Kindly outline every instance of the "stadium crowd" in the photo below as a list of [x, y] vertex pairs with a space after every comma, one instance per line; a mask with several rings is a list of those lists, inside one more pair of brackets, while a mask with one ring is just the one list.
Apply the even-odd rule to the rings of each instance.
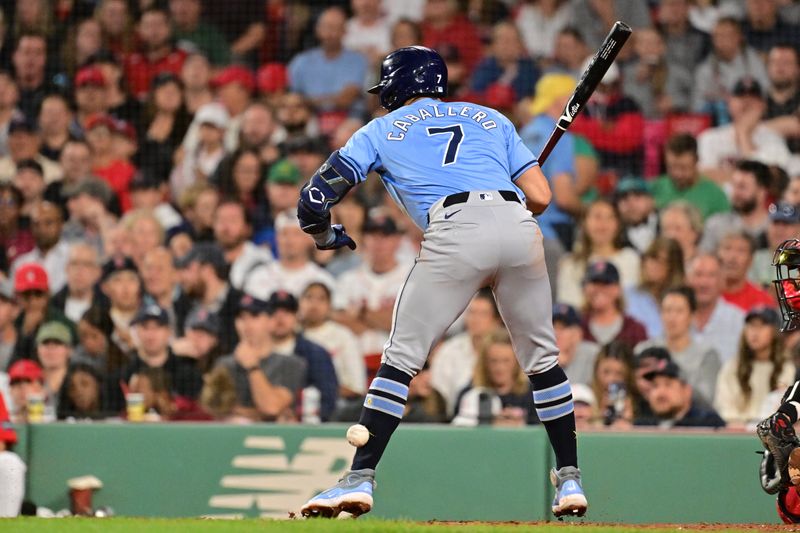
[[[783, 240], [800, 236], [800, 5], [789, 0], [354, 0], [350, 1], [234, 0], [1, 0], [0, 23], [0, 388], [14, 423], [93, 419], [317, 422], [355, 420], [390, 331], [394, 303], [423, 237], [373, 175], [332, 211], [359, 244], [358, 250], [318, 251], [299, 227], [294, 209], [303, 182], [366, 121], [382, 112], [364, 89], [374, 83], [383, 55], [397, 47], [421, 44], [437, 49], [449, 63], [450, 97], [489, 105], [512, 117], [530, 150], [539, 153], [593, 51], [617, 18], [633, 26], [635, 33], [585, 109], [543, 167], [555, 198], [538, 220], [545, 238], [561, 364], [571, 379], [579, 427], [696, 426], [743, 428], [774, 410], [782, 390], [795, 379], [800, 335], [779, 333], [780, 318], [772, 289], [772, 250]], [[490, 290], [479, 292], [411, 386], [405, 421], [512, 425], [537, 424], [527, 378], [521, 373]]]

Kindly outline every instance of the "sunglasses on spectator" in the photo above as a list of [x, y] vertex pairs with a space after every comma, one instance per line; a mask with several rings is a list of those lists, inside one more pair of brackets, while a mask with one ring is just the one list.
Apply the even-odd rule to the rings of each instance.
[[26, 291], [19, 294], [20, 297], [24, 299], [40, 298], [48, 296], [45, 291], [37, 290], [32, 290], [30, 291]]

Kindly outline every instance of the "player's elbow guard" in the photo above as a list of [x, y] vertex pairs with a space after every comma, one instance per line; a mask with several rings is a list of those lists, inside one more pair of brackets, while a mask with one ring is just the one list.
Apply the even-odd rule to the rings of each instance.
[[301, 190], [298, 205], [298, 217], [303, 231], [312, 235], [327, 232], [330, 226], [330, 209], [335, 205], [346, 195], [348, 191], [360, 181], [359, 175], [351, 165], [340, 156], [337, 149], [311, 178]]

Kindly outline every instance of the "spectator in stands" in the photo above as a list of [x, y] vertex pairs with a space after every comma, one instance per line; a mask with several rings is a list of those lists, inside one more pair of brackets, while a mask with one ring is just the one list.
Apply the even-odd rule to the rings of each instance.
[[699, 210], [691, 204], [684, 200], [676, 200], [663, 209], [660, 214], [660, 231], [663, 238], [675, 240], [680, 245], [685, 265], [697, 255], [699, 242], [703, 231], [703, 221]]
[[518, 29], [512, 22], [500, 22], [494, 26], [489, 53], [478, 63], [471, 78], [470, 89], [475, 92], [478, 100], [496, 109], [511, 110], [518, 101], [534, 92], [534, 88], [539, 77], [539, 71], [532, 59], [528, 58]]
[[146, 252], [143, 257], [141, 264], [141, 273], [144, 292], [144, 305], [156, 304], [167, 312], [171, 330], [180, 337], [184, 332], [184, 324], [192, 304], [191, 300], [181, 289], [179, 284], [178, 273], [175, 267], [173, 257], [169, 250], [161, 245]]
[[73, 419], [98, 419], [104, 417], [103, 381], [101, 376], [93, 366], [81, 363], [70, 365], [59, 393], [58, 408], [56, 414], [58, 420]]
[[65, 42], [60, 54], [67, 74], [71, 76], [75, 74], [78, 69], [87, 63], [91, 56], [98, 52], [103, 48], [102, 27], [99, 21], [94, 18], [87, 18], [76, 23], [70, 27], [67, 33]]
[[264, 184], [266, 176], [265, 166], [261, 162], [258, 152], [253, 149], [240, 148], [231, 155], [230, 165], [220, 169], [220, 171], [216, 176], [219, 188], [223, 196], [236, 199], [244, 205], [252, 222], [253, 229], [260, 229], [267, 223], [269, 215], [265, 194]]
[[44, 96], [56, 90], [46, 77], [46, 64], [48, 52], [48, 43], [45, 35], [34, 31], [26, 31], [17, 36], [16, 45], [12, 58], [17, 86], [19, 90], [19, 98], [18, 107], [29, 121], [35, 121], [39, 109]]
[[673, 362], [669, 361], [663, 363], [657, 368], [645, 374], [645, 378], [652, 383], [651, 389], [648, 394], [647, 401], [654, 416], [637, 418], [634, 422], [636, 426], [656, 426], [666, 429], [674, 427], [725, 427], [725, 422], [716, 411], [709, 407], [703, 407], [693, 398], [691, 385], [688, 384], [679, 366]]
[[184, 223], [182, 216], [171, 204], [166, 201], [168, 186], [165, 181], [160, 180], [152, 168], [144, 168], [136, 174], [130, 184], [131, 200], [133, 209], [137, 211], [150, 212], [158, 222], [159, 226], [166, 232], [174, 231]]
[[274, 353], [272, 337], [272, 320], [267, 302], [255, 299], [248, 295], [243, 295], [239, 302], [235, 320], [237, 333], [240, 339], [232, 354], [219, 359], [217, 366], [226, 369], [235, 384], [236, 398], [236, 412], [255, 420], [295, 420], [294, 410], [306, 376], [306, 362], [298, 356]]
[[263, 276], [252, 276], [252, 294], [257, 297], [265, 298], [277, 291], [286, 291], [298, 298], [311, 282], [320, 282], [332, 289], [335, 284], [334, 278], [326, 271], [311, 261], [311, 251], [314, 245], [303, 232], [297, 219], [296, 210], [292, 209], [278, 214], [275, 220], [275, 229], [278, 255], [277, 259], [266, 266]]
[[[189, 229], [198, 241], [213, 240], [213, 227], [215, 214], [219, 201], [219, 192], [216, 188], [209, 185], [197, 184], [186, 189], [178, 199], [178, 207], [185, 220], [189, 225]], [[177, 257], [182, 257], [183, 254], [173, 254]]]
[[0, 253], [0, 257], [4, 257], [7, 264], [12, 264], [17, 257], [32, 250], [35, 244], [31, 231], [21, 217], [21, 211], [24, 201], [22, 193], [10, 183], [0, 182], [0, 221], [0, 246], [5, 251]]
[[41, 142], [38, 125], [34, 119], [30, 119], [20, 116], [13, 116], [8, 127], [8, 155], [0, 159], [0, 181], [6, 181], [15, 176], [19, 164], [32, 160], [41, 166], [39, 173], [47, 184], [60, 179], [62, 175], [62, 170], [56, 163], [46, 158], [39, 153]]
[[133, 125], [137, 131], [141, 129], [142, 112], [141, 105], [138, 100], [131, 96], [127, 89], [124, 77], [124, 65], [119, 61], [117, 56], [107, 50], [101, 50], [90, 58], [87, 66], [97, 66], [103, 74], [106, 83], [105, 92], [105, 104], [107, 108], [107, 112], [119, 120], [123, 120]]
[[[644, 118], [638, 104], [622, 92], [622, 77], [618, 65], [614, 62], [606, 73], [581, 114], [575, 121], [572, 127], [574, 133], [585, 136], [600, 155], [601, 169], [614, 173], [618, 176], [627, 175], [641, 175], [643, 159], [642, 142]], [[589, 65], [590, 57], [584, 64], [584, 68]]]
[[623, 239], [628, 245], [639, 253], [643, 253], [651, 244], [658, 234], [658, 215], [650, 188], [649, 183], [640, 178], [632, 177], [626, 177], [617, 182], [614, 192], [614, 203], [622, 223]]
[[634, 36], [634, 58], [623, 67], [623, 91], [637, 103], [646, 119], [650, 120], [663, 118], [673, 112], [688, 111], [691, 106], [691, 95], [694, 83], [693, 72], [685, 65], [670, 63], [667, 59], [667, 45], [658, 30], [651, 28], [638, 29]]
[[561, 71], [575, 79], [579, 79], [583, 72], [582, 68], [586, 59], [591, 52], [580, 31], [575, 26], [571, 25], [561, 30], [557, 35], [553, 59], [553, 66], [554, 70]]
[[[68, 261], [69, 245], [62, 237], [63, 220], [61, 208], [49, 202], [42, 202], [33, 209], [31, 216], [31, 227], [36, 247], [29, 252], [18, 257], [12, 267], [12, 271], [16, 271], [21, 265], [29, 263], [37, 263], [43, 266], [47, 272], [50, 290], [54, 293], [60, 291], [66, 282], [66, 274], [64, 268]], [[25, 172], [24, 166], [20, 171]]]
[[739, 229], [744, 231], [757, 242], [763, 240], [769, 217], [767, 206], [767, 199], [771, 182], [771, 173], [768, 167], [762, 163], [755, 161], [742, 161], [737, 163], [731, 176], [731, 201], [732, 211], [717, 214], [709, 218], [705, 225], [701, 248], [707, 251], [712, 251], [717, 248], [723, 235], [729, 231]]
[[195, 399], [199, 396], [202, 385], [202, 376], [195, 360], [191, 358], [180, 357], [173, 353], [169, 345], [169, 340], [172, 334], [169, 324], [169, 318], [165, 310], [156, 305], [148, 305], [140, 308], [132, 322], [132, 326], [136, 331], [136, 352], [131, 362], [123, 372], [122, 377], [126, 383], [130, 383], [132, 376], [140, 372], [144, 368], [162, 368], [166, 374], [170, 384], [172, 394], [177, 397], [182, 397], [190, 400]]
[[162, 8], [156, 7], [149, 7], [142, 12], [136, 27], [138, 39], [140, 43], [139, 51], [127, 55], [124, 62], [125, 76], [130, 90], [134, 97], [143, 100], [149, 91], [152, 79], [158, 74], [164, 72], [170, 72], [176, 76], [180, 74], [182, 66], [187, 54], [183, 51], [174, 47], [171, 22], [169, 12]]
[[491, 289], [483, 288], [473, 297], [465, 312], [464, 319], [465, 331], [455, 335], [442, 343], [435, 351], [430, 364], [430, 382], [434, 389], [443, 397], [449, 415], [453, 414], [457, 406], [457, 398], [461, 391], [470, 384], [481, 346], [486, 336], [503, 325]]
[[[304, 182], [297, 166], [287, 159], [281, 159], [271, 165], [264, 186], [269, 207], [271, 213], [279, 214], [288, 210], [296, 209], [297, 199], [299, 195], [299, 191]], [[274, 222], [261, 229], [254, 237], [254, 241], [260, 243], [269, 243], [277, 253], [275, 246], [275, 231]]]
[[631, 347], [625, 343], [611, 342], [602, 348], [597, 356], [595, 361], [590, 385], [598, 408], [598, 413], [602, 418], [604, 426], [612, 426], [618, 429], [628, 429], [636, 414], [635, 409], [638, 400], [633, 375], [633, 359]]
[[66, 282], [63, 288], [54, 294], [52, 300], [52, 305], [62, 311], [68, 319], [77, 324], [87, 310], [93, 305], [107, 305], [107, 300], [97, 286], [101, 273], [101, 264], [97, 249], [84, 242], [78, 241], [69, 245], [69, 249], [65, 264], [58, 266], [66, 273]]
[[194, 114], [198, 109], [204, 105], [212, 102], [214, 98], [210, 85], [211, 75], [211, 66], [207, 57], [201, 53], [196, 52], [190, 54], [184, 62], [180, 77], [184, 85], [184, 96], [187, 109], [190, 114]]
[[92, 152], [92, 170], [93, 174], [104, 180], [118, 197], [121, 209], [124, 213], [132, 207], [130, 196], [129, 185], [136, 172], [135, 168], [129, 161], [117, 158], [111, 149], [112, 141], [112, 133], [117, 125], [109, 115], [91, 115], [85, 124], [86, 138]]
[[558, 363], [563, 368], [569, 379], [571, 384], [583, 384], [588, 385], [592, 380], [593, 369], [597, 355], [601, 349], [597, 343], [585, 340], [583, 336], [582, 321], [580, 316], [573, 306], [558, 303], [553, 306], [553, 322], [557, 345], [559, 350]]
[[107, 48], [116, 54], [125, 54], [133, 51], [136, 38], [133, 29], [133, 23], [128, 4], [125, 0], [100, 0], [95, 14], [102, 27], [104, 41]]
[[191, 313], [187, 318], [185, 324], [185, 336], [174, 340], [171, 345], [174, 352], [179, 356], [192, 358], [196, 360], [199, 368], [204, 373], [211, 369], [222, 354], [219, 343], [220, 333], [220, 319], [215, 313], [210, 313], [204, 309], [200, 308]]
[[396, 256], [401, 240], [401, 233], [394, 220], [377, 207], [369, 213], [368, 219], [364, 225], [362, 241], [364, 264], [341, 275], [334, 293], [334, 307], [337, 311], [333, 318], [352, 330], [359, 336], [361, 347], [366, 359], [368, 370], [377, 369], [376, 363], [389, 336], [395, 300], [398, 292], [408, 273], [409, 265], [398, 261]]
[[129, 362], [129, 355], [114, 341], [115, 326], [106, 305], [94, 305], [86, 311], [77, 325], [79, 344], [76, 348], [71, 358], [73, 363], [84, 363], [93, 366], [104, 376], [116, 376]]
[[360, 407], [360, 399], [366, 392], [366, 371], [363, 357], [357, 338], [352, 331], [331, 319], [332, 311], [332, 298], [331, 287], [321, 282], [312, 282], [305, 288], [299, 301], [298, 317], [302, 326], [302, 333], [304, 337], [321, 346], [329, 353], [334, 365], [339, 386], [339, 398], [357, 401]]
[[128, 382], [128, 392], [142, 394], [142, 409], [146, 421], [170, 420], [176, 414], [178, 398], [174, 397], [169, 373], [162, 367], [156, 367], [142, 366], [130, 378]]
[[621, 221], [613, 205], [606, 200], [598, 199], [587, 206], [579, 233], [579, 239], [572, 253], [564, 257], [559, 263], [557, 285], [558, 301], [582, 308], [584, 301], [581, 287], [581, 283], [590, 262], [602, 259], [614, 263], [615, 269], [621, 273], [620, 279], [623, 287], [629, 287], [638, 283], [639, 277], [640, 260], [638, 255], [633, 249], [621, 246]]
[[114, 334], [112, 339], [124, 353], [133, 349], [133, 340], [131, 336], [130, 328], [140, 306], [142, 297], [141, 282], [138, 270], [134, 262], [128, 257], [121, 257], [117, 256], [107, 261], [103, 267], [103, 274], [101, 278], [101, 288], [109, 300], [109, 313], [114, 324]]
[[760, 84], [751, 78], [743, 78], [737, 82], [731, 95], [727, 100], [727, 106], [733, 123], [706, 130], [698, 136], [699, 168], [706, 174], [719, 184], [725, 183], [730, 177], [735, 162], [742, 160], [755, 160], [767, 165], [785, 166], [789, 161], [791, 155], [785, 141], [779, 134], [760, 122], [766, 109], [763, 92]]
[[446, 404], [444, 400], [437, 390], [432, 387], [431, 382], [431, 373], [427, 362], [420, 371], [414, 378], [409, 385], [409, 401], [406, 405], [405, 411], [402, 418], [412, 423], [440, 423], [447, 422], [449, 418], [447, 414]]
[[461, 391], [456, 401], [455, 417], [452, 423], [458, 426], [474, 426], [480, 424], [491, 424], [501, 426], [521, 426], [537, 422], [530, 386], [516, 359], [509, 335], [505, 329], [497, 329], [486, 336], [479, 352], [472, 381], [469, 387]]
[[[180, 146], [187, 132], [191, 120], [185, 105], [183, 95], [183, 85], [179, 78], [171, 72], [163, 72], [154, 76], [151, 83], [144, 110], [143, 132], [138, 160], [140, 166], [154, 169], [159, 176], [167, 175], [173, 167], [174, 152]], [[184, 157], [190, 157], [189, 154], [184, 153]]]
[[40, 149], [41, 154], [52, 161], [59, 162], [61, 151], [70, 137], [73, 117], [69, 102], [66, 97], [60, 94], [52, 94], [45, 97], [42, 102], [38, 117], [41, 133], [42, 141]]
[[84, 127], [88, 118], [95, 114], [107, 112], [110, 106], [108, 100], [108, 86], [110, 85], [103, 71], [99, 66], [93, 64], [80, 68], [76, 74], [74, 81], [74, 92], [76, 107], [76, 114], [75, 118], [78, 125], [82, 128]]
[[664, 150], [666, 169], [666, 173], [655, 180], [651, 189], [656, 202], [657, 208], [662, 209], [677, 200], [685, 200], [697, 208], [705, 219], [715, 214], [727, 212], [730, 208], [728, 198], [719, 186], [698, 171], [698, 161], [697, 142], [693, 136], [688, 134], [676, 134], [668, 140]]
[[758, 306], [775, 307], [775, 301], [773, 296], [755, 285], [746, 277], [751, 266], [755, 247], [753, 239], [744, 231], [732, 230], [721, 239], [717, 251], [722, 267], [722, 274], [725, 284], [725, 290], [722, 295], [725, 300], [746, 312]]
[[230, 266], [229, 278], [232, 287], [245, 292], [258, 291], [258, 280], [264, 280], [267, 276], [267, 266], [274, 260], [268, 248], [258, 247], [248, 240], [252, 233], [252, 226], [246, 206], [237, 200], [224, 200], [217, 206], [214, 222], [214, 237], [221, 247], [225, 254], [225, 260]]
[[158, 219], [151, 211], [145, 210], [135, 210], [127, 213], [118, 224], [126, 235], [126, 254], [130, 256], [140, 269], [145, 255], [149, 251], [163, 244], [165, 236], [165, 232]]
[[734, 357], [738, 349], [738, 341], [744, 322], [745, 314], [742, 310], [728, 302], [721, 296], [725, 285], [721, 262], [717, 256], [709, 254], [699, 254], [688, 262], [687, 277], [687, 285], [693, 289], [697, 303], [697, 310], [694, 315], [693, 322], [693, 334], [696, 340], [715, 347], [723, 363]]
[[795, 114], [800, 105], [800, 53], [794, 45], [786, 43], [777, 43], [770, 48], [766, 64], [769, 83], [767, 91], [766, 110], [763, 117], [767, 125], [785, 138], [788, 146], [793, 153], [800, 152], [800, 121]]
[[514, 21], [518, 28], [529, 56], [535, 59], [546, 60], [553, 58], [556, 52], [557, 34], [570, 23], [570, 7], [569, 2], [562, 0], [540, 0], [535, 2], [526, 2], [519, 6], [514, 17]]
[[[332, 7], [322, 12], [316, 23], [316, 34], [321, 46], [300, 53], [292, 58], [289, 64], [289, 75], [292, 91], [300, 93], [310, 99], [315, 107], [324, 112], [338, 111], [347, 113], [360, 98], [366, 74], [367, 62], [360, 53], [348, 50], [343, 47], [343, 40], [345, 33], [346, 16], [342, 8]], [[326, 83], [320, 83], [319, 79], [324, 79]]]
[[19, 311], [12, 285], [9, 281], [0, 282], [0, 371], [4, 371], [8, 368], [8, 364], [14, 354], [14, 350], [17, 340], [17, 332], [14, 326], [14, 322]]
[[174, 38], [180, 48], [187, 49], [197, 49], [215, 65], [224, 65], [230, 62], [230, 49], [222, 33], [215, 27], [201, 20], [202, 4], [200, 0], [169, 0], [169, 8], [174, 28]]
[[660, 303], [667, 290], [682, 283], [684, 279], [684, 260], [680, 246], [676, 241], [662, 237], [655, 239], [642, 256], [641, 283], [635, 288], [629, 288], [625, 292], [626, 313], [636, 318], [645, 326], [649, 338], [660, 336], [663, 331]]
[[203, 2], [204, 12], [204, 18], [224, 33], [229, 44], [232, 60], [248, 61], [252, 63], [267, 34], [265, 6], [259, 2], [253, 2], [249, 0], [231, 0], [223, 3], [215, 2], [209, 3]]
[[308, 340], [298, 330], [297, 312], [299, 307], [297, 299], [291, 293], [280, 290], [272, 294], [269, 298], [268, 303], [272, 324], [271, 333], [274, 346], [273, 351], [280, 354], [298, 356], [306, 362], [306, 371], [303, 388], [313, 387], [319, 391], [320, 398], [319, 415], [322, 421], [328, 421], [336, 406], [339, 387], [334, 366], [330, 355], [323, 347]]
[[423, 39], [423, 45], [446, 54], [444, 49], [453, 49], [458, 58], [458, 63], [463, 64], [463, 70], [457, 69], [448, 72], [448, 78], [459, 84], [467, 79], [479, 61], [482, 54], [480, 38], [476, 28], [459, 10], [456, 0], [427, 0], [424, 9], [424, 21], [422, 25]]
[[69, 366], [73, 343], [73, 337], [69, 329], [62, 322], [45, 322], [37, 333], [35, 340], [36, 347], [35, 360], [42, 366], [45, 401], [45, 416], [49, 418], [58, 412], [61, 389], [65, 382]]
[[647, 8], [647, 3], [643, 0], [616, 0], [608, 1], [576, 0], [571, 3], [572, 11], [570, 18], [572, 22], [581, 32], [589, 47], [593, 50], [598, 48], [616, 20], [623, 20], [636, 30], [650, 26], [650, 17]]
[[196, 183], [206, 183], [215, 172], [219, 164], [226, 155], [224, 144], [224, 136], [230, 117], [222, 106], [212, 104], [201, 107], [197, 112], [194, 119], [199, 125], [198, 141], [197, 145], [192, 151], [184, 153], [181, 165], [175, 167], [170, 177], [171, 188], [176, 194], [180, 194], [186, 187]]
[[228, 270], [222, 250], [218, 245], [209, 243], [197, 243], [192, 249], [188, 255], [179, 259], [178, 264], [181, 288], [193, 302], [192, 312], [203, 309], [210, 313], [216, 314], [220, 320], [220, 347], [223, 353], [230, 353], [237, 341], [235, 334], [236, 330], [233, 323], [238, 303], [242, 295], [240, 291], [232, 287], [228, 282]]
[[107, 183], [96, 178], [89, 178], [64, 189], [63, 194], [67, 201], [70, 215], [62, 230], [62, 238], [70, 242], [82, 241], [92, 245], [101, 254], [105, 251], [104, 239], [107, 234], [114, 226], [116, 222], [115, 216], [109, 211], [111, 203], [114, 199], [113, 194]]
[[703, 62], [695, 70], [695, 88], [692, 99], [692, 108], [695, 112], [710, 113], [717, 123], [725, 124], [730, 116], [725, 108], [726, 101], [731, 93], [736, 93], [735, 86], [741, 78], [749, 77], [761, 86], [767, 82], [768, 78], [764, 64], [758, 54], [744, 41], [740, 24], [735, 18], [723, 17], [716, 22], [712, 35], [712, 50]]
[[620, 286], [620, 275], [613, 263], [601, 259], [588, 265], [583, 281], [584, 298], [586, 303], [586, 309], [583, 321], [583, 331], [585, 339], [602, 345], [606, 345], [613, 341], [618, 341], [631, 348], [648, 337], [644, 327], [639, 321], [624, 313], [622, 301], [622, 290]]
[[28, 422], [28, 414], [27, 410], [29, 401], [29, 397], [34, 396], [44, 397], [44, 385], [42, 369], [38, 363], [29, 359], [22, 359], [9, 366], [8, 375], [10, 384], [9, 395], [11, 402], [11, 407], [10, 418], [12, 423], [19, 424], [24, 424]]
[[6, 71], [0, 71], [0, 157], [4, 157], [8, 155], [8, 131], [11, 120], [14, 116], [21, 114], [17, 107], [19, 99], [19, 91], [16, 82], [10, 72]]
[[[420, 26], [416, 21], [409, 18], [398, 18], [394, 24], [391, 31], [391, 44], [390, 49], [394, 49], [422, 44], [422, 31]], [[389, 11], [386, 5], [384, 5], [384, 11]], [[417, 0], [418, 2], [422, 3], [426, 0]], [[393, 3], [388, 4], [393, 6]]]
[[286, 130], [288, 137], [286, 140], [286, 144], [295, 139], [313, 138], [319, 135], [320, 127], [319, 122], [313, 111], [311, 101], [302, 94], [295, 92], [288, 92], [281, 98], [280, 103], [277, 109], [277, 116], [278, 120]]
[[669, 351], [672, 359], [682, 370], [693, 390], [709, 403], [713, 400], [717, 377], [721, 364], [717, 350], [712, 346], [698, 341], [692, 337], [691, 328], [697, 308], [696, 298], [692, 289], [683, 285], [667, 289], [660, 301], [661, 319], [663, 323], [663, 334], [649, 339], [636, 346], [636, 352], [640, 353], [645, 349], [652, 347], [664, 347]]
[[345, 48], [359, 52], [367, 59], [368, 63], [372, 69], [381, 63], [386, 54], [393, 49], [391, 44], [390, 25], [388, 18], [382, 12], [381, 0], [350, 0], [353, 15], [346, 23], [343, 44]]
[[91, 154], [89, 146], [85, 141], [69, 138], [61, 149], [58, 162], [63, 172], [62, 180], [50, 183], [47, 187], [44, 194], [45, 199], [63, 206], [66, 204], [66, 193], [91, 176]]
[[752, 265], [747, 277], [756, 284], [770, 291], [775, 274], [775, 269], [772, 264], [773, 257], [775, 249], [786, 240], [797, 238], [800, 233], [800, 207], [786, 202], [781, 202], [769, 206], [769, 223], [767, 227], [765, 246], [760, 246], [754, 254]]
[[706, 55], [710, 43], [707, 35], [693, 26], [689, 19], [690, 0], [662, 0], [658, 6], [657, 21], [659, 28], [668, 44], [666, 51], [667, 62], [671, 65], [678, 65], [693, 72], [697, 66]]
[[742, 25], [745, 41], [758, 52], [766, 55], [771, 47], [779, 43], [791, 43], [796, 46], [798, 42], [798, 36], [800, 29], [796, 26], [788, 24], [781, 19], [778, 12], [780, 6], [777, 2], [766, 0], [746, 0], [745, 5], [745, 18]]
[[270, 164], [279, 159], [280, 153], [276, 146], [286, 137], [286, 132], [275, 116], [275, 109], [259, 101], [255, 101], [250, 104], [242, 115], [239, 143], [241, 147], [249, 148], [258, 150], [263, 163]]
[[738, 355], [724, 364], [718, 376], [716, 397], [714, 399], [714, 406], [729, 425], [742, 428], [761, 419], [764, 402], [772, 391], [782, 391], [793, 383], [795, 378], [795, 366], [786, 358], [782, 338], [778, 331], [780, 324], [780, 317], [774, 309], [766, 307], [755, 307], [747, 314]]
[[[225, 138], [225, 146], [230, 151], [235, 150], [238, 144], [242, 115], [252, 101], [252, 95], [256, 87], [256, 82], [255, 78], [250, 70], [240, 65], [232, 65], [219, 72], [211, 81], [212, 88], [216, 90], [216, 98], [231, 118], [228, 125]], [[184, 148], [191, 148], [194, 144], [192, 130], [184, 142]], [[193, 123], [193, 127], [199, 123], [196, 119]]]
[[44, 194], [46, 190], [46, 183], [42, 171], [42, 167], [36, 161], [30, 160], [22, 160], [18, 164], [13, 177], [13, 184], [21, 193], [23, 197], [22, 214], [30, 219], [34, 212], [44, 200]]

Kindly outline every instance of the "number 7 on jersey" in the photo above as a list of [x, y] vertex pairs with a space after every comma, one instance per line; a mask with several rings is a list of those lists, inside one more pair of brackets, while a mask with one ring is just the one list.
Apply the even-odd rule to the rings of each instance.
[[443, 127], [428, 127], [426, 130], [428, 136], [440, 135], [447, 134], [451, 135], [442, 162], [442, 166], [447, 166], [456, 162], [460, 145], [464, 137], [462, 126], [459, 124]]

